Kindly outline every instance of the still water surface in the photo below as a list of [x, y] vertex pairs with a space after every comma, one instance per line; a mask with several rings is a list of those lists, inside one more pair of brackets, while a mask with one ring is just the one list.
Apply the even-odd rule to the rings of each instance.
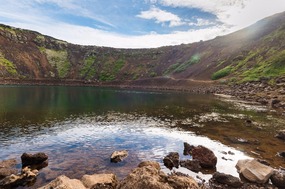
[[[217, 171], [228, 173], [237, 176], [235, 165], [238, 159], [253, 157], [265, 159], [274, 167], [282, 166], [285, 160], [275, 155], [279, 151], [285, 150], [283, 142], [274, 138], [275, 130], [284, 128], [284, 118], [267, 112], [261, 112], [259, 107], [258, 111], [249, 109], [232, 102], [223, 101], [211, 95], [193, 95], [185, 93], [129, 90], [90, 87], [18, 86], [1, 86], [0, 91], [0, 160], [15, 158], [19, 161], [20, 168], [20, 155], [25, 152], [31, 153], [44, 152], [49, 155], [49, 165], [41, 170], [36, 182], [28, 188], [36, 188], [50, 181], [59, 175], [64, 174], [72, 178], [81, 178], [84, 174], [105, 173], [115, 172], [119, 178], [123, 178], [143, 160], [154, 160], [160, 162], [163, 170], [168, 173], [170, 171], [162, 165], [162, 158], [172, 151], [179, 152], [182, 159], [190, 159], [190, 156], [183, 156], [183, 142], [187, 142], [193, 145], [203, 145], [213, 150], [218, 158]], [[114, 150], [128, 149], [129, 155], [124, 162], [116, 164], [110, 163], [109, 157]], [[197, 174], [206, 179], [212, 177], [209, 173], [214, 170]], [[184, 168], [179, 168], [179, 171], [195, 176], [197, 175]], [[244, 122], [249, 119], [253, 121], [250, 126]], [[230, 150], [234, 155], [226, 154]]]

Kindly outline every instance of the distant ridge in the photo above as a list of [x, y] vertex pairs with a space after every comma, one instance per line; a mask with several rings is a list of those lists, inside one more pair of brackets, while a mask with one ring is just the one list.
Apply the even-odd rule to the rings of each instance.
[[74, 45], [33, 31], [19, 29], [0, 24], [0, 80], [44, 80], [52, 82], [59, 81], [105, 82], [112, 82], [117, 84], [124, 83], [128, 81], [138, 81], [170, 78], [174, 79], [207, 81], [221, 79], [226, 82], [241, 82], [257, 80], [261, 78], [274, 78], [285, 74], [285, 12], [264, 19], [249, 27], [225, 36], [217, 37], [212, 40], [184, 45], [147, 49], [119, 49], [103, 47]]

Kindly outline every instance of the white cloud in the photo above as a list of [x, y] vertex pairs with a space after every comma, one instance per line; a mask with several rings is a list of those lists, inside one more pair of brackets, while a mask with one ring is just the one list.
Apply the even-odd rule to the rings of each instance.
[[228, 25], [234, 27], [233, 29], [239, 29], [250, 25], [261, 19], [279, 12], [285, 11], [285, 0], [157, 0], [156, 3], [160, 3], [166, 6], [181, 7], [197, 8], [203, 10], [203, 11], [212, 13], [218, 17], [219, 21], [223, 22], [223, 23]]
[[137, 17], [145, 19], [153, 19], [157, 22], [156, 23], [166, 24], [165, 23], [169, 22], [169, 26], [172, 27], [183, 25], [185, 24], [178, 16], [174, 14], [160, 9], [155, 7], [152, 7], [150, 10], [146, 11], [142, 11]]
[[187, 24], [190, 26], [205, 26], [214, 25], [215, 23], [205, 19], [199, 18], [197, 18], [196, 22], [188, 22]]

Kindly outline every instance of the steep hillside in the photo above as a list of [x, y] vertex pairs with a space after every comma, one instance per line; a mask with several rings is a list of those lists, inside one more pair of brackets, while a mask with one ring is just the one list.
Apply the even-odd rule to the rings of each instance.
[[204, 80], [214, 80], [222, 78], [228, 81], [235, 82], [257, 80], [263, 77], [273, 78], [285, 74], [285, 13], [281, 13], [260, 21], [249, 27], [226, 36], [218, 37], [209, 41], [177, 46], [172, 46], [153, 49], [119, 49], [91, 46], [83, 46], [75, 45], [43, 35], [39, 33], [31, 31], [18, 29], [3, 25], [0, 25], [0, 80], [10, 79], [31, 80], [37, 79], [52, 81], [60, 80], [61, 81], [79, 80], [90, 82], [101, 81], [99, 82], [110, 81], [115, 82], [143, 80], [155, 78], [165, 79]]

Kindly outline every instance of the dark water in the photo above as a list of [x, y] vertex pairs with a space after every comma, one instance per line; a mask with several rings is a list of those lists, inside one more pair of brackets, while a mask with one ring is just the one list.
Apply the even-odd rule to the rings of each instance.
[[[204, 145], [213, 150], [218, 158], [217, 171], [238, 175], [234, 167], [238, 159], [253, 157], [265, 159], [274, 167], [282, 166], [285, 160], [275, 155], [279, 151], [285, 150], [284, 142], [274, 138], [276, 129], [285, 129], [284, 118], [273, 113], [263, 112], [262, 107], [248, 106], [220, 100], [216, 97], [209, 95], [195, 95], [170, 92], [139, 91], [86, 87], [38, 87], [1, 86], [0, 91], [0, 160], [12, 158], [17, 158], [20, 168], [20, 155], [25, 152], [31, 153], [44, 152], [49, 155], [49, 166], [41, 170], [36, 182], [28, 188], [36, 188], [43, 185], [58, 176], [64, 174], [72, 178], [81, 178], [84, 174], [105, 173], [115, 172], [119, 178], [123, 178], [140, 162], [144, 160], [154, 160], [161, 163], [164, 156], [173, 151], [179, 152], [182, 159], [192, 158], [188, 156], [183, 156], [183, 141], [195, 145]], [[113, 151], [126, 149], [130, 152], [126, 160], [117, 164], [110, 163], [109, 157]], [[195, 174], [183, 168], [179, 168], [179, 171], [195, 176]], [[197, 174], [204, 178], [212, 177], [206, 172]], [[254, 121], [251, 125], [244, 124], [247, 119]], [[162, 164], [163, 171], [170, 172]], [[236, 155], [224, 154], [229, 151]]]

